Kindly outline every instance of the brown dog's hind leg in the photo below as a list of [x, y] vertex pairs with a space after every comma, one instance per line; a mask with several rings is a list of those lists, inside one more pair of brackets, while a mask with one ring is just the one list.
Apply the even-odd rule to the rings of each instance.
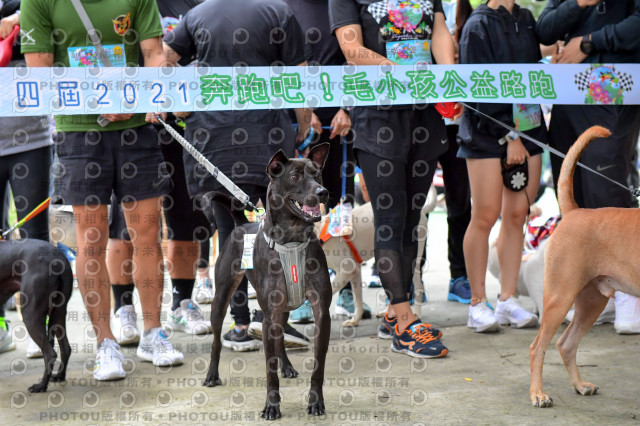
[[[544, 306], [544, 311], [538, 333], [530, 348], [531, 381], [530, 390], [530, 397], [533, 406], [543, 408], [552, 406], [553, 402], [551, 398], [544, 392], [542, 378], [543, 366], [545, 353], [548, 346], [571, 306], [573, 299], [572, 295], [552, 293], [548, 291], [547, 279], [545, 279]], [[567, 289], [578, 288], [579, 284], [567, 285], [563, 287]]]
[[598, 386], [581, 380], [577, 367], [576, 356], [579, 343], [583, 336], [590, 330], [607, 303], [609, 298], [601, 294], [595, 284], [599, 278], [596, 278], [589, 283], [578, 295], [575, 302], [575, 311], [573, 319], [571, 323], [557, 342], [557, 346], [575, 390], [582, 395], [592, 395], [597, 392]]

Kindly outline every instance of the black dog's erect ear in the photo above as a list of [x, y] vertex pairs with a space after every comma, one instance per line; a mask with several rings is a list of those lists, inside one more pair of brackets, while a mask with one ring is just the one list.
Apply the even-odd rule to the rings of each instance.
[[276, 177], [281, 175], [284, 170], [284, 166], [289, 160], [285, 153], [280, 149], [270, 160], [266, 170], [267, 174], [271, 177]]
[[314, 145], [309, 152], [308, 157], [318, 168], [322, 170], [328, 155], [330, 146], [330, 143], [327, 142], [315, 145]]

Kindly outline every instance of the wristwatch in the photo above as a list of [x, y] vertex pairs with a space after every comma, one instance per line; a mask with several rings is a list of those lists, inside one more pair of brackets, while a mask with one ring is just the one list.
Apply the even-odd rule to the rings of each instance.
[[516, 132], [512, 131], [511, 131], [506, 135], [504, 136], [498, 141], [500, 145], [504, 145], [508, 143], [509, 142], [514, 141], [518, 138], [518, 134]]
[[585, 35], [582, 39], [580, 43], [580, 48], [581, 52], [589, 56], [592, 52], [594, 47], [593, 48], [593, 43], [590, 39], [590, 35]]
[[344, 106], [346, 107], [340, 107], [340, 109], [350, 115], [352, 108], [348, 106]]

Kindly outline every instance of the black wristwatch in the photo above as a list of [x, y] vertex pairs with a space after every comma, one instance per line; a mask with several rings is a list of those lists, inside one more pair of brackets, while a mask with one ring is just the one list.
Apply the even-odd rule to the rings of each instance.
[[350, 115], [352, 108], [347, 106], [348, 107], [340, 107], [340, 109]]
[[582, 39], [580, 43], [580, 48], [581, 52], [589, 56], [592, 52], [594, 47], [593, 46], [593, 42], [589, 39], [589, 35], [585, 35]]

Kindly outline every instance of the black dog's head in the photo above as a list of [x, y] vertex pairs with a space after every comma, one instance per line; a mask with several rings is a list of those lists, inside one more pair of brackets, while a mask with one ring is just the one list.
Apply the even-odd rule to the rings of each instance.
[[323, 143], [314, 146], [310, 151], [308, 157], [303, 159], [288, 159], [282, 150], [278, 151], [271, 159], [267, 167], [267, 173], [270, 178], [269, 193], [269, 199], [270, 209], [284, 209], [288, 213], [308, 223], [316, 222], [321, 219], [320, 203], [328, 203], [329, 191], [322, 186], [321, 173], [329, 151], [329, 143]]

